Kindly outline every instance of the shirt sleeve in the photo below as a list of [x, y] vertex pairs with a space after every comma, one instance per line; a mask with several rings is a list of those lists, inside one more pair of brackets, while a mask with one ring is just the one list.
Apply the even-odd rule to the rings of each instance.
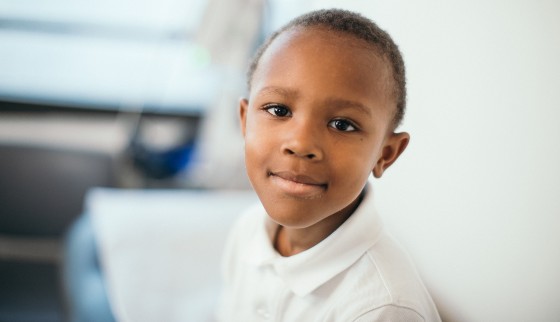
[[405, 307], [393, 305], [389, 305], [366, 312], [355, 319], [354, 318], [353, 322], [433, 322], [431, 321], [427, 321], [417, 312], [412, 309]]

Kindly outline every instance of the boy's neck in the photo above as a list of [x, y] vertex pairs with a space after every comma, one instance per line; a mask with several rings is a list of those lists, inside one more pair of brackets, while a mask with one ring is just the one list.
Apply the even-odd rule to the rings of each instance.
[[340, 211], [311, 226], [303, 228], [292, 228], [279, 225], [276, 231], [273, 241], [273, 246], [279, 254], [285, 257], [293, 256], [306, 250], [316, 245], [326, 238], [345, 222], [354, 212], [363, 199], [364, 191], [352, 203]]

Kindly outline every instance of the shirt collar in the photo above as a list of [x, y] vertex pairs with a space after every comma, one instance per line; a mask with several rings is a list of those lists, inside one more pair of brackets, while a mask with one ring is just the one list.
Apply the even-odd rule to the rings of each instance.
[[308, 294], [353, 264], [377, 241], [382, 229], [382, 223], [375, 209], [371, 184], [368, 182], [363, 200], [353, 214], [335, 231], [325, 239], [315, 246], [301, 253], [288, 257], [281, 257], [272, 246], [272, 241], [277, 225], [269, 219], [267, 215], [262, 216], [263, 221], [258, 230], [253, 241], [252, 263], [258, 266], [271, 265], [279, 276], [285, 281], [290, 289], [300, 297]]

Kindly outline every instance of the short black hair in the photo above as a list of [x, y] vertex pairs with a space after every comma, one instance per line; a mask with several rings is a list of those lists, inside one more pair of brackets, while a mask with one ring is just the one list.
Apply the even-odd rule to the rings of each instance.
[[293, 28], [302, 27], [323, 27], [329, 30], [345, 33], [365, 41], [378, 49], [380, 54], [391, 66], [394, 83], [393, 90], [393, 94], [396, 100], [396, 110], [393, 121], [394, 129], [401, 123], [404, 116], [406, 104], [406, 82], [404, 62], [400, 50], [387, 32], [378, 27], [376, 23], [358, 13], [346, 10], [338, 9], [323, 9], [304, 14], [294, 19], [270, 35], [265, 42], [261, 45], [252, 59], [247, 74], [247, 82], [249, 89], [251, 88], [253, 75], [257, 68], [261, 57], [272, 42], [282, 33]]

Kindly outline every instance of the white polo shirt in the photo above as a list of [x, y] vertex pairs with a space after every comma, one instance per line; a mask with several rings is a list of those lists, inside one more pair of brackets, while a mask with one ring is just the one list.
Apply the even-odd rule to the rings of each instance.
[[283, 257], [272, 247], [272, 240], [278, 224], [271, 221], [261, 205], [253, 207], [238, 220], [230, 234], [224, 257], [224, 289], [221, 306], [218, 313], [220, 321], [248, 322], [261, 321], [389, 321], [394, 322], [441, 321], [435, 306], [409, 258], [393, 239], [386, 234], [374, 207], [372, 188], [368, 182], [365, 198], [349, 219], [327, 238], [312, 248], [290, 257]]

